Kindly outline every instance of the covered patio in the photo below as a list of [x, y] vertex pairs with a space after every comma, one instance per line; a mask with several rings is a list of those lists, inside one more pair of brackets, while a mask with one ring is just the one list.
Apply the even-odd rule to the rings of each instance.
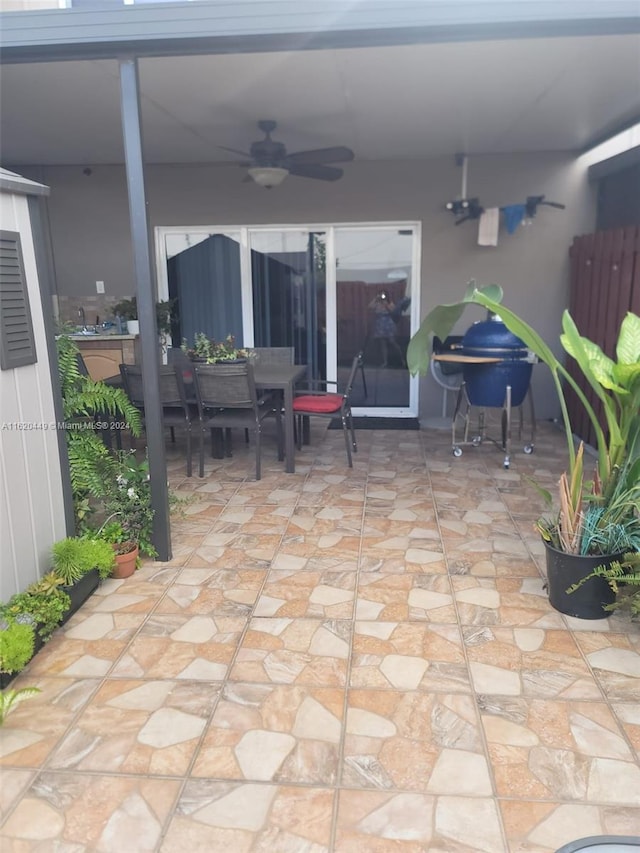
[[188, 500], [173, 521], [173, 560], [147, 564], [127, 581], [109, 580], [35, 658], [14, 686], [37, 685], [43, 693], [17, 708], [2, 728], [2, 851], [248, 851], [370, 853], [434, 851], [531, 851], [551, 853], [571, 840], [590, 835], [639, 833], [640, 747], [640, 631], [621, 615], [592, 622], [563, 617], [549, 606], [543, 587], [542, 547], [532, 524], [541, 509], [525, 474], [551, 488], [564, 466], [562, 436], [551, 423], [542, 423], [533, 456], [514, 452], [511, 470], [503, 470], [499, 451], [487, 444], [453, 459], [447, 431], [359, 431], [353, 470], [346, 468], [341, 432], [317, 429], [298, 457], [295, 474], [283, 476], [280, 464], [266, 453], [262, 481], [252, 480], [251, 451], [239, 440], [232, 459], [207, 459], [206, 480], [185, 477], [184, 450], [178, 442], [168, 457], [171, 490]]

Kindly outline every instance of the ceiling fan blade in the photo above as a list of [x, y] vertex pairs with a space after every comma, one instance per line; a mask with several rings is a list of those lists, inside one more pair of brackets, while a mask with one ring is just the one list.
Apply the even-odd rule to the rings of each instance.
[[319, 149], [295, 152], [287, 155], [287, 160], [294, 164], [319, 164], [337, 162], [347, 162], [354, 159], [354, 152], [349, 148], [341, 146]]
[[317, 164], [293, 164], [287, 167], [290, 174], [296, 176], [316, 179], [328, 181], [335, 181], [341, 178], [343, 174], [343, 169]]
[[216, 146], [217, 148], [236, 154], [240, 155], [247, 158], [252, 156], [247, 152], [232, 148], [224, 146]]

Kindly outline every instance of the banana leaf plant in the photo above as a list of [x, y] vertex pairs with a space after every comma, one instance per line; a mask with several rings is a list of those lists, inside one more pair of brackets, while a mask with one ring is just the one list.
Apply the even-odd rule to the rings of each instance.
[[[467, 305], [476, 304], [499, 316], [506, 326], [549, 368], [558, 396], [566, 438], [569, 464], [563, 496], [574, 526], [582, 509], [581, 504], [584, 494], [582, 450], [576, 451], [564, 390], [567, 385], [572, 388], [587, 413], [595, 434], [598, 460], [596, 476], [591, 486], [590, 500], [604, 507], [615, 497], [618, 502], [621, 494], [630, 498], [631, 514], [637, 509], [638, 486], [640, 482], [640, 316], [628, 311], [622, 322], [617, 340], [615, 361], [604, 354], [600, 347], [580, 334], [569, 312], [564, 310], [560, 341], [566, 353], [574, 359], [586, 380], [601, 402], [606, 422], [606, 432], [602, 427], [591, 404], [571, 374], [540, 335], [515, 313], [502, 304], [503, 291], [497, 284], [478, 288], [472, 280], [461, 302], [435, 307], [424, 319], [420, 328], [410, 341], [407, 353], [408, 368], [413, 375], [427, 372], [430, 355], [430, 337], [434, 334], [443, 339], [450, 333]], [[570, 541], [576, 542], [575, 529], [569, 519]], [[550, 494], [541, 490], [547, 502], [551, 502]]]

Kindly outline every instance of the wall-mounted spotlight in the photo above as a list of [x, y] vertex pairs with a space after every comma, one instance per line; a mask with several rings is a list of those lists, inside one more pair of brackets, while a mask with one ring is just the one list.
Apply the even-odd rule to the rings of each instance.
[[451, 201], [446, 204], [446, 209], [452, 212], [456, 218], [456, 225], [460, 224], [471, 219], [478, 219], [484, 211], [484, 208], [480, 205], [478, 197], [469, 199], [459, 199]]
[[452, 212], [457, 217], [465, 214], [469, 206], [469, 200], [465, 199], [455, 199], [457, 200], [449, 201], [446, 205], [446, 209]]

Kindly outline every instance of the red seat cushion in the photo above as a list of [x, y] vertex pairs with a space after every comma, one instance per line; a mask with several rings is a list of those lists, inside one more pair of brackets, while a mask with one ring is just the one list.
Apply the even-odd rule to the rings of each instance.
[[332, 413], [340, 410], [343, 399], [342, 395], [338, 394], [327, 394], [325, 395], [305, 395], [294, 398], [293, 407], [294, 411], [298, 411], [322, 413]]

